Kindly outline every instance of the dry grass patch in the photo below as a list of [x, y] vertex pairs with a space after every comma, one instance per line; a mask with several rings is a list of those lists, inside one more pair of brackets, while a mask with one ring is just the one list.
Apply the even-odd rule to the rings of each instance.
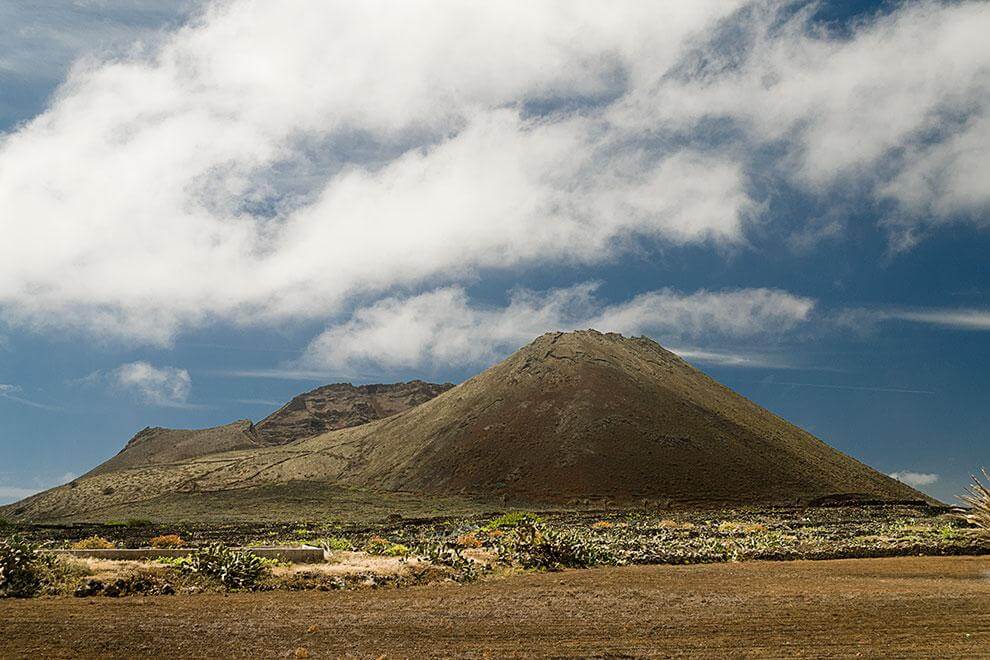
[[92, 536], [87, 538], [82, 539], [71, 544], [69, 548], [76, 549], [92, 550], [95, 549], [115, 549], [116, 545], [112, 541], [100, 536]]
[[149, 542], [151, 547], [160, 549], [175, 548], [181, 548], [186, 544], [179, 535], [173, 534], [169, 534], [167, 535], [162, 535], [151, 538]]

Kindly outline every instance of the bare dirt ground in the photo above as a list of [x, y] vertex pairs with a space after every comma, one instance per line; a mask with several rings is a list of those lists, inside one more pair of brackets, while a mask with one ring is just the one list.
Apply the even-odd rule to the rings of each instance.
[[521, 575], [466, 585], [443, 584], [409, 588], [334, 592], [282, 592], [84, 599], [38, 599], [0, 602], [0, 654], [4, 657], [220, 657], [611, 656], [699, 656], [732, 657], [775, 656], [990, 657], [990, 559], [971, 557], [910, 558], [738, 563], [683, 566], [635, 566]]

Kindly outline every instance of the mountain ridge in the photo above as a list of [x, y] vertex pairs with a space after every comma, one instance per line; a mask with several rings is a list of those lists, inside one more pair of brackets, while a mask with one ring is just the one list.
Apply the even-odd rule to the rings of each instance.
[[[177, 496], [242, 493], [246, 501], [255, 490], [297, 484], [305, 497], [305, 484], [321, 484], [368, 493], [406, 493], [410, 497], [437, 498], [461, 497], [485, 502], [557, 505], [593, 500], [613, 504], [672, 502], [692, 506], [752, 505], [801, 505], [828, 498], [892, 501], [931, 501], [920, 493], [838, 451], [717, 382], [652, 340], [590, 331], [544, 334], [500, 363], [429, 400], [397, 414], [352, 427], [330, 431], [277, 446], [231, 450], [162, 467], [142, 466], [115, 475], [99, 475], [90, 483], [56, 489], [21, 502], [17, 516], [76, 517], [103, 495], [104, 506]], [[326, 502], [328, 515], [335, 503]]]

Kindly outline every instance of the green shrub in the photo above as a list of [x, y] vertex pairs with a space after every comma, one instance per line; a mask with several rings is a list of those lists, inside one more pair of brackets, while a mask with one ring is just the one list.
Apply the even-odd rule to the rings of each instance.
[[483, 526], [483, 529], [490, 530], [510, 528], [516, 527], [525, 523], [534, 524], [542, 522], [541, 518], [534, 514], [526, 512], [509, 512], [491, 520]]
[[38, 546], [20, 537], [14, 536], [0, 541], [0, 597], [29, 597], [37, 594], [41, 587], [42, 583], [41, 577], [43, 572], [45, 559], [39, 551]]
[[234, 551], [220, 544], [213, 544], [192, 552], [180, 566], [181, 570], [189, 574], [197, 574], [216, 580], [227, 589], [252, 589], [269, 571], [269, 564], [250, 552], [242, 551]]
[[551, 528], [538, 523], [527, 523], [517, 526], [514, 537], [505, 542], [499, 549], [503, 560], [522, 565], [523, 567], [556, 570], [567, 567], [580, 568], [601, 564], [616, 564], [616, 557], [602, 541], [579, 531], [564, 531]]
[[453, 579], [458, 582], [469, 582], [475, 580], [479, 575], [477, 563], [464, 556], [460, 547], [455, 543], [441, 541], [429, 544], [422, 548], [421, 555], [428, 561], [433, 564], [453, 569]]
[[393, 544], [388, 540], [375, 534], [374, 536], [370, 537], [363, 549], [369, 554], [376, 555], [384, 555]]
[[405, 557], [409, 555], [410, 551], [406, 545], [395, 543], [386, 548], [383, 554], [387, 556], [396, 557]]
[[321, 541], [319, 545], [323, 547], [327, 552], [344, 551], [350, 551], [354, 549], [353, 544], [348, 539], [340, 537], [327, 537]]

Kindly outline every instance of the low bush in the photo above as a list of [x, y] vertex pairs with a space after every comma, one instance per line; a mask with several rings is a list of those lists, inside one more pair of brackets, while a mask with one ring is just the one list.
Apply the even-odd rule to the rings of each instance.
[[581, 568], [595, 565], [616, 563], [617, 558], [605, 543], [577, 530], [562, 531], [536, 523], [528, 523], [517, 526], [514, 536], [499, 546], [499, 553], [503, 560], [512, 563], [517, 563], [526, 568], [537, 568], [551, 570], [557, 570], [568, 567]]
[[41, 576], [43, 569], [43, 558], [36, 545], [16, 536], [0, 541], [0, 597], [29, 597], [34, 595], [41, 589]]
[[117, 548], [115, 544], [106, 538], [98, 536], [92, 536], [73, 542], [70, 546], [71, 549], [83, 549], [87, 550], [98, 549], [112, 549]]
[[175, 548], [182, 548], [185, 544], [184, 540], [177, 534], [169, 534], [156, 536], [150, 539], [149, 543], [151, 547], [160, 549]]
[[88, 575], [90, 571], [84, 563], [70, 560], [42, 550], [40, 546], [18, 536], [0, 540], [0, 597], [28, 597], [41, 594], [52, 595], [69, 592], [82, 576]]
[[393, 545], [388, 539], [377, 535], [370, 537], [362, 549], [369, 554], [376, 555], [385, 555], [387, 550]]
[[354, 549], [353, 544], [348, 539], [340, 537], [327, 537], [318, 544], [326, 551], [329, 552], [350, 551]]
[[452, 578], [458, 582], [467, 582], [474, 581], [479, 575], [479, 567], [477, 563], [464, 556], [460, 547], [455, 543], [441, 541], [428, 544], [422, 548], [421, 553], [422, 557], [434, 565], [446, 567], [452, 569]]
[[529, 523], [533, 524], [542, 522], [541, 518], [534, 514], [526, 512], [509, 512], [491, 520], [483, 526], [483, 529], [490, 530], [512, 528], [525, 523]]
[[386, 548], [383, 554], [387, 556], [396, 557], [407, 557], [410, 553], [410, 549], [406, 545], [395, 543]]
[[256, 587], [263, 577], [269, 573], [269, 564], [250, 552], [242, 551], [234, 551], [220, 544], [214, 544], [194, 551], [179, 566], [182, 571], [189, 574], [197, 574], [218, 581], [225, 589], [250, 589]]

